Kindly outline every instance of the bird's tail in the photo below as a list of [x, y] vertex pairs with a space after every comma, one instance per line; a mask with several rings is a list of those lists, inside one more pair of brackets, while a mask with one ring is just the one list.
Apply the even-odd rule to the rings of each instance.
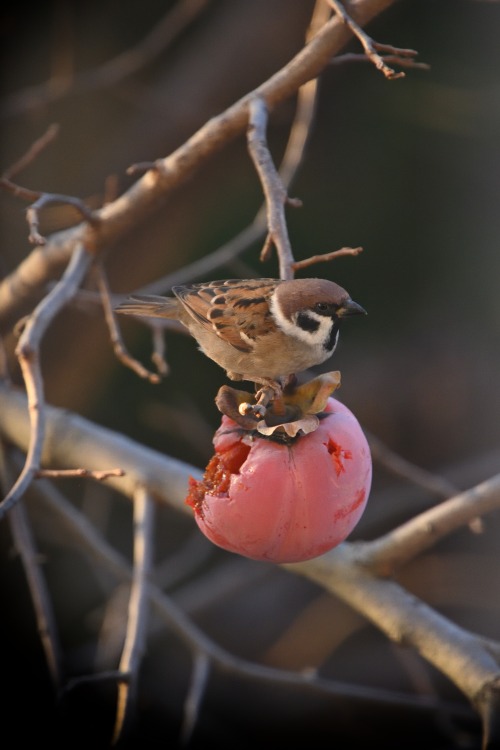
[[114, 310], [118, 313], [128, 315], [134, 315], [142, 317], [176, 318], [177, 310], [177, 303], [175, 298], [173, 298], [151, 295], [139, 295], [129, 297], [126, 301], [117, 306]]

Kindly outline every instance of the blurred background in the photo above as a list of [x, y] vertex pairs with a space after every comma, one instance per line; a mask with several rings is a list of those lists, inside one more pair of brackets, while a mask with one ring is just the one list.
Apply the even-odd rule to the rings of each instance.
[[[341, 400], [355, 413], [364, 428], [405, 458], [466, 488], [499, 471], [500, 402], [496, 375], [500, 372], [499, 240], [500, 122], [500, 3], [467, 0], [401, 0], [367, 29], [377, 41], [415, 49], [431, 71], [409, 70], [405, 79], [389, 82], [367, 62], [336, 63], [322, 74], [316, 115], [304, 162], [289, 193], [303, 200], [303, 208], [287, 210], [296, 260], [348, 246], [364, 246], [362, 255], [315, 267], [311, 272], [340, 282], [370, 314], [345, 326], [332, 366], [342, 372]], [[193, 15], [151, 59], [129, 75], [114, 78], [107, 62], [138, 45], [179, 2], [70, 2], [55, 0], [35, 6], [9, 4], [0, 10], [2, 56], [1, 169], [9, 167], [52, 122], [61, 126], [57, 140], [16, 179], [27, 188], [78, 196], [96, 207], [127, 189], [135, 179], [125, 174], [129, 165], [166, 156], [206, 122], [282, 67], [302, 46], [314, 4], [311, 0], [214, 0], [188, 4]], [[260, 685], [218, 674], [211, 683], [193, 742], [237, 740], [243, 748], [262, 738], [343, 741], [347, 748], [376, 735], [388, 747], [418, 747], [423, 737], [441, 747], [478, 747], [477, 725], [454, 690], [414, 656], [394, 647], [341, 603], [279, 569], [222, 553], [201, 539], [191, 520], [163, 510], [157, 528], [157, 558], [164, 567], [164, 587], [212, 637], [233, 652], [284, 668], [319, 669], [325, 677], [407, 693], [430, 692], [463, 707], [464, 715], [452, 725], [414, 707], [367, 699], [333, 699], [302, 690]], [[211, 437], [220, 419], [212, 399], [225, 378], [217, 366], [197, 352], [193, 340], [172, 334], [167, 337], [170, 375], [155, 387], [116, 362], [99, 306], [73, 307], [56, 321], [44, 343], [43, 360], [47, 400], [201, 468], [212, 455]], [[262, 202], [261, 188], [241, 137], [222, 151], [106, 257], [112, 292], [124, 295], [216, 250], [251, 222]], [[63, 712], [55, 712], [23, 577], [4, 522], [2, 532], [3, 642], [12, 644], [11, 697], [29, 712], [42, 705], [45, 731], [76, 732], [81, 727], [97, 745], [113, 718], [113, 686], [88, 688], [67, 698]], [[480, 539], [465, 530], [404, 571], [400, 580], [461, 624], [494, 637], [498, 612], [498, 523], [489, 518]], [[106, 607], [97, 571], [51, 533], [46, 518], [35, 518], [71, 676], [113, 666], [117, 651], [103, 636]], [[146, 655], [136, 740], [150, 747], [177, 740], [190, 660], [165, 627], [155, 627]], [[369, 538], [436, 500], [378, 468], [368, 509], [353, 538]], [[124, 553], [130, 554], [130, 507], [99, 488], [76, 483], [63, 488]], [[9, 274], [30, 251], [22, 202], [5, 193], [1, 199], [1, 273]], [[258, 243], [231, 264], [218, 268], [217, 277], [278, 274], [276, 259], [260, 264]], [[294, 114], [294, 101], [288, 101], [272, 113], [268, 138], [276, 161], [280, 161]], [[121, 326], [131, 351], [146, 364], [151, 352], [151, 336], [142, 324], [126, 319]], [[65, 207], [46, 210], [41, 229], [46, 235], [76, 221]], [[345, 51], [360, 52], [354, 41]], [[13, 379], [21, 382], [13, 360]]]

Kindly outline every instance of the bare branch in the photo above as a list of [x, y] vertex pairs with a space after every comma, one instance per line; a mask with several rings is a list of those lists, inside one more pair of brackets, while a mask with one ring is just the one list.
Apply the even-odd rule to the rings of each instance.
[[40, 566], [40, 560], [25, 509], [22, 503], [18, 503], [9, 514], [9, 522], [14, 542], [21, 559], [28, 583], [35, 613], [38, 631], [50, 674], [56, 688], [60, 685], [61, 677], [61, 650], [57, 625], [48, 588]]
[[13, 182], [12, 178], [32, 163], [47, 146], [55, 139], [59, 131], [59, 126], [51, 125], [43, 135], [35, 141], [22, 157], [4, 172], [0, 179], [0, 187], [16, 196], [33, 204], [27, 209], [26, 216], [30, 228], [29, 241], [33, 244], [45, 244], [45, 238], [41, 236], [38, 230], [39, 224], [39, 212], [47, 205], [54, 203], [64, 203], [72, 206], [81, 214], [82, 218], [94, 225], [97, 223], [97, 218], [81, 199], [70, 196], [31, 190], [23, 187]]
[[249, 104], [249, 125], [247, 134], [248, 148], [261, 182], [266, 200], [268, 229], [269, 233], [261, 254], [261, 259], [267, 259], [271, 242], [275, 245], [277, 251], [280, 271], [280, 278], [288, 279], [293, 277], [292, 266], [294, 260], [287, 227], [284, 207], [287, 201], [287, 194], [282, 181], [275, 167], [267, 145], [266, 134], [268, 114], [265, 102], [259, 97], [254, 97]]
[[[395, 691], [352, 685], [340, 681], [328, 680], [313, 674], [279, 669], [251, 662], [230, 653], [204, 634], [172, 599], [151, 583], [148, 590], [155, 612], [182, 641], [196, 654], [204, 654], [209, 661], [223, 671], [244, 676], [250, 680], [264, 681], [279, 685], [301, 686], [319, 694], [348, 697], [352, 700], [360, 699], [373, 701], [375, 705], [388, 703], [392, 706], [410, 706], [434, 712], [437, 706], [433, 698], [425, 696], [411, 696]], [[40, 483], [35, 490], [44, 492], [38, 497], [46, 512], [54, 515], [60, 520], [65, 538], [69, 538], [87, 554], [96, 559], [120, 581], [132, 581], [132, 571], [127, 561], [96, 531], [82, 514], [52, 490], [48, 493]], [[200, 656], [200, 661], [192, 679], [189, 698], [198, 702], [202, 695], [203, 681], [205, 674], [205, 657]], [[464, 715], [463, 707], [440, 704], [438, 709], [454, 715]], [[107, 672], [102, 675], [103, 679], [127, 681], [130, 675], [118, 672]], [[80, 678], [71, 684], [98, 680], [99, 674]]]
[[315, 264], [322, 262], [330, 262], [330, 261], [340, 257], [351, 256], [357, 256], [363, 251], [362, 247], [353, 248], [345, 247], [329, 253], [319, 255], [315, 255], [303, 260], [293, 262], [292, 267], [294, 271], [301, 270]]
[[430, 472], [408, 461], [392, 450], [373, 434], [369, 434], [365, 431], [370, 447], [372, 458], [392, 473], [407, 480], [424, 489], [430, 493], [442, 498], [448, 498], [458, 493], [459, 489], [446, 479]]
[[[81, 242], [98, 255], [101, 250], [119, 239], [145, 219], [158, 206], [158, 202], [187, 179], [198, 168], [236, 136], [244, 132], [248, 122], [248, 104], [256, 96], [262, 98], [270, 108], [292, 96], [300, 86], [318, 75], [348, 40], [348, 32], [341, 20], [334, 17], [323, 25], [306, 46], [285, 66], [252, 92], [209, 121], [171, 155], [155, 162], [155, 169], [147, 172], [124, 194], [95, 213], [100, 222], [97, 228], [84, 224], [53, 234], [45, 246], [43, 256], [37, 249], [9, 276], [0, 283], [0, 318], [3, 326], [9, 325], [13, 319], [23, 314], [27, 298], [45, 286], [66, 265], [76, 243]], [[363, 24], [392, 4], [395, 0], [359, 0], [356, 7], [358, 23]]]
[[[426, 63], [420, 62], [408, 57], [402, 57], [397, 55], [385, 54], [380, 57], [385, 63], [394, 64], [404, 68], [418, 70], [426, 71], [430, 70], [430, 65]], [[330, 65], [342, 65], [348, 63], [373, 63], [365, 54], [359, 53], [344, 53], [333, 58]]]
[[133, 370], [136, 374], [154, 384], [160, 383], [161, 379], [159, 375], [148, 370], [137, 360], [131, 356], [127, 350], [123, 341], [110, 298], [110, 292], [109, 287], [104, 269], [100, 262], [95, 265], [95, 271], [97, 282], [101, 297], [105, 318], [108, 328], [113, 349], [118, 359], [126, 366]]
[[76, 197], [44, 192], [30, 190], [14, 183], [5, 177], [0, 178], [0, 187], [10, 192], [15, 196], [32, 203], [26, 211], [26, 217], [30, 230], [28, 238], [31, 244], [40, 245], [46, 245], [46, 238], [41, 235], [39, 231], [39, 225], [40, 221], [39, 216], [40, 211], [47, 206], [56, 203], [66, 204], [75, 208], [84, 220], [94, 227], [98, 225], [98, 218], [91, 209], [88, 208], [82, 200]]
[[478, 517], [500, 508], [500, 473], [490, 479], [468, 490], [457, 495], [418, 515], [387, 534], [371, 542], [364, 543], [362, 556], [365, 564], [373, 570], [387, 572], [407, 562], [434, 545], [437, 541]]
[[153, 351], [151, 358], [161, 376], [166, 376], [170, 370], [166, 360], [166, 345], [164, 333], [164, 329], [161, 327], [156, 325], [152, 325], [153, 347]]
[[[306, 563], [288, 564], [286, 568], [309, 578], [338, 596], [371, 621], [393, 641], [413, 646], [421, 655], [455, 683], [476, 708], [484, 692], [498, 695], [500, 691], [500, 667], [481, 638], [459, 627], [408, 592], [396, 582], [376, 577], [363, 562], [363, 557], [356, 545], [344, 543], [327, 554]], [[496, 483], [500, 485], [500, 477], [496, 477]]]
[[130, 676], [126, 682], [120, 681], [118, 687], [117, 709], [113, 739], [116, 743], [122, 734], [126, 721], [132, 709], [136, 694], [138, 675], [146, 638], [149, 593], [148, 589], [153, 557], [154, 502], [145, 488], [139, 487], [134, 497], [134, 568], [129, 602], [126, 638], [119, 667], [121, 672]]
[[[121, 466], [125, 472], [124, 476], [109, 476], [106, 484], [132, 499], [138, 485], [146, 486], [156, 498], [187, 514], [192, 513], [185, 503], [189, 476], [201, 479], [201, 472], [197, 468], [142, 446], [124, 436], [97, 426], [80, 416], [46, 404], [44, 408], [46, 424], [43, 458], [44, 467], [68, 468], [73, 470], [76, 465], [83, 465], [90, 472], [108, 471], [110, 465]], [[30, 422], [27, 398], [21, 391], [0, 383], [0, 432], [5, 438], [25, 452], [30, 444]]]
[[[38, 631], [46, 659], [49, 672], [55, 686], [59, 688], [61, 679], [61, 649], [57, 625], [46, 581], [40, 566], [40, 557], [37, 551], [28, 516], [25, 507], [22, 503], [18, 503], [9, 514], [9, 522], [14, 546], [21, 560], [29, 587], [37, 624]], [[6, 491], [11, 472], [6, 460], [5, 451], [1, 448], [0, 464], [2, 469], [0, 473], [0, 481], [3, 491]]]
[[76, 249], [62, 278], [38, 306], [28, 320], [17, 346], [16, 350], [26, 386], [31, 426], [31, 437], [25, 465], [17, 481], [0, 505], [0, 519], [25, 492], [39, 468], [45, 434], [45, 413], [43, 381], [39, 359], [39, 348], [42, 337], [53, 319], [73, 295], [86, 274], [91, 262], [91, 257], [81, 244]]
[[30, 243], [36, 245], [45, 245], [46, 239], [38, 232], [39, 222], [39, 212], [45, 207], [54, 203], [61, 203], [70, 205], [78, 211], [83, 219], [93, 226], [97, 226], [99, 220], [95, 213], [87, 207], [81, 199], [75, 197], [49, 193], [40, 193], [38, 199], [26, 210], [26, 217], [30, 228], [29, 239]]
[[47, 129], [45, 133], [33, 143], [27, 151], [12, 165], [3, 173], [2, 178], [7, 181], [11, 180], [33, 162], [39, 155], [59, 134], [59, 126], [56, 124], [52, 124]]
[[184, 714], [183, 721], [180, 733], [180, 740], [183, 745], [187, 745], [194, 730], [198, 717], [202, 700], [205, 692], [210, 672], [210, 661], [207, 654], [202, 651], [195, 654], [192, 672], [191, 682], [184, 706]]
[[[391, 45], [376, 43], [346, 11], [343, 4], [338, 0], [327, 0], [336, 13], [351, 30], [361, 43], [368, 59], [374, 64], [376, 68], [382, 72], [387, 79], [392, 80], [405, 77], [405, 73], [402, 71], [397, 72], [386, 63], [390, 61], [401, 66], [411, 67], [415, 67], [414, 58], [418, 54], [415, 50], [398, 48]], [[378, 53], [385, 53], [391, 57], [384, 57]]]
[[[499, 674], [499, 668], [490, 646], [481, 639], [457, 626], [392, 581], [378, 577], [368, 566], [377, 563], [375, 542], [353, 544], [345, 543], [324, 556], [306, 563], [286, 565], [286, 569], [305, 575], [339, 596], [370, 620], [393, 640], [413, 645], [423, 656], [451, 679], [469, 698], [474, 706], [484, 693], [495, 695], [494, 686]], [[51, 455], [60, 465], [64, 454], [71, 462], [74, 449], [83, 455], [87, 466], [101, 461], [104, 445], [107, 461], [112, 456], [121, 457], [116, 461], [127, 469], [127, 477], [123, 479], [122, 492], [133, 494], [138, 482], [147, 481], [151, 491], [171, 504], [176, 498], [171, 486], [179, 479], [178, 470], [182, 471], [183, 498], [186, 491], [187, 477], [194, 472], [189, 467], [168, 459], [101, 428], [92, 427], [83, 420], [50, 408], [46, 418], [51, 420]], [[500, 506], [500, 475], [487, 482], [440, 505], [415, 519], [413, 534], [421, 549], [421, 538], [433, 541], [478, 515]], [[195, 648], [206, 652], [212, 660], [238, 670], [243, 666], [199, 632], [179, 611], [152, 591], [153, 600], [179, 634]], [[23, 444], [22, 416], [19, 412], [19, 396], [11, 390], [0, 386], [0, 412], [2, 416], [2, 430], [7, 438], [19, 444]], [[399, 546], [406, 543], [418, 547], [412, 540], [409, 522], [393, 532], [396, 538], [400, 532]], [[255, 675], [264, 680], [268, 672], [260, 666], [254, 666]], [[72, 421], [73, 434], [66, 432], [63, 423]], [[13, 413], [16, 417], [14, 429], [8, 429]], [[246, 665], [245, 674], [250, 675], [252, 670]], [[80, 533], [87, 527], [79, 522]], [[429, 530], [428, 522], [434, 525]]]
[[75, 469], [41, 469], [36, 472], [35, 476], [40, 479], [44, 478], [48, 479], [59, 478], [90, 478], [98, 481], [102, 481], [112, 477], [123, 477], [125, 473], [121, 468], [107, 469], [98, 471], [94, 471], [84, 468], [77, 468]]

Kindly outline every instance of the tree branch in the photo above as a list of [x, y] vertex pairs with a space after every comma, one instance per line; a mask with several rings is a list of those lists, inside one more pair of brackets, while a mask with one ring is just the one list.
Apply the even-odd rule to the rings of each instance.
[[[155, 373], [148, 370], [137, 360], [130, 355], [124, 344], [111, 301], [109, 287], [104, 269], [100, 261], [95, 267], [97, 283], [100, 294], [106, 322], [108, 327], [110, 338], [115, 354], [120, 361], [136, 373], [139, 377], [147, 379], [151, 383], [155, 384], [159, 383], [161, 379], [158, 373]], [[166, 364], [164, 361], [159, 359], [158, 362], [162, 372], [165, 372]], [[157, 326], [154, 330], [158, 330]]]
[[[347, 12], [344, 7], [343, 3], [338, 0], [328, 0], [330, 5], [358, 39], [363, 47], [367, 59], [374, 64], [376, 68], [382, 72], [387, 79], [392, 80], [405, 77], [405, 73], [402, 71], [397, 72], [387, 64], [389, 55], [391, 61], [402, 66], [408, 66], [417, 67], [414, 58], [418, 54], [415, 50], [398, 48], [391, 45], [376, 43]], [[381, 56], [379, 52], [386, 53], [385, 57]]]
[[[17, 553], [21, 560], [29, 587], [41, 643], [46, 659], [49, 672], [55, 687], [60, 687], [62, 674], [61, 666], [62, 662], [61, 648], [57, 624], [47, 584], [40, 565], [40, 556], [37, 551], [35, 540], [32, 533], [29, 518], [24, 505], [20, 502], [11, 511], [8, 518], [13, 541]], [[7, 482], [11, 480], [11, 473], [3, 447], [0, 445], [0, 484], [4, 493], [7, 489]]]
[[127, 718], [130, 714], [136, 697], [138, 674], [146, 640], [149, 599], [148, 589], [153, 557], [153, 544], [154, 504], [146, 488], [139, 487], [134, 498], [134, 565], [128, 612], [126, 636], [119, 668], [122, 673], [127, 675], [127, 679], [118, 683], [117, 709], [113, 739], [116, 743], [122, 734]]
[[445, 536], [468, 524], [475, 518], [500, 508], [500, 473], [490, 479], [437, 505], [424, 512], [419, 514], [389, 533], [373, 541], [364, 543], [362, 556], [364, 564], [372, 570], [380, 571], [386, 574], [392, 573], [393, 569], [413, 559]]
[[275, 167], [267, 145], [266, 134], [268, 115], [265, 103], [260, 97], [254, 97], [249, 104], [249, 122], [247, 134], [248, 148], [261, 182], [266, 200], [267, 214], [268, 235], [261, 254], [261, 260], [267, 259], [271, 243], [275, 245], [278, 257], [280, 278], [289, 279], [293, 277], [292, 266], [294, 259], [288, 233], [285, 212], [285, 204], [289, 201], [286, 190]]
[[[340, 19], [334, 17], [322, 27], [305, 47], [285, 66], [256, 89], [242, 98], [218, 116], [211, 119], [171, 155], [156, 162], [154, 170], [149, 170], [123, 195], [94, 213], [99, 223], [94, 227], [82, 224], [52, 235], [43, 248], [37, 247], [15, 271], [0, 284], [0, 319], [3, 330], [24, 313], [32, 295], [39, 295], [48, 282], [60, 273], [61, 269], [68, 261], [76, 244], [81, 243], [97, 254], [138, 225], [176, 188], [209, 158], [222, 149], [228, 142], [244, 132], [248, 122], [248, 104], [256, 96], [262, 98], [269, 109], [292, 96], [300, 86], [318, 75], [348, 40], [350, 34]], [[392, 4], [395, 0], [359, 0], [356, 7], [358, 23], [363, 25]]]
[[323, 254], [311, 256], [310, 257], [299, 261], [295, 261], [291, 264], [293, 271], [301, 270], [315, 264], [322, 262], [329, 262], [339, 257], [352, 256], [357, 256], [362, 252], [363, 248], [361, 247], [352, 248], [348, 247], [344, 247], [334, 251]]
[[[451, 704], [436, 703], [431, 696], [412, 696], [395, 691], [366, 687], [323, 678], [313, 674], [279, 669], [248, 661], [232, 654], [208, 637], [171, 598], [166, 595], [155, 585], [149, 585], [149, 593], [155, 612], [162, 620], [191, 650], [195, 656], [195, 667], [185, 706], [184, 733], [191, 731], [202, 698], [204, 681], [208, 676], [206, 669], [210, 663], [223, 672], [242, 675], [250, 680], [264, 681], [278, 685], [301, 686], [307, 690], [334, 697], [347, 697], [352, 701], [371, 701], [376, 705], [388, 703], [392, 706], [409, 706], [427, 712], [448, 713], [452, 716], [465, 714], [462, 707]], [[45, 512], [57, 518], [59, 523], [54, 525], [60, 529], [66, 541], [70, 539], [72, 544], [82, 549], [85, 554], [96, 560], [119, 581], [130, 582], [132, 578], [132, 571], [128, 563], [93, 527], [85, 517], [71, 505], [63, 501], [59, 494], [43, 485], [36, 486], [40, 493], [39, 501], [43, 504]], [[102, 679], [125, 680], [129, 677], [119, 672], [103, 673]], [[100, 679], [102, 675], [93, 675], [78, 678], [77, 684]]]
[[[392, 581], [380, 577], [376, 570], [380, 563], [374, 551], [372, 555], [374, 571], [370, 567], [370, 550], [376, 550], [376, 542], [343, 543], [320, 558], [303, 563], [284, 565], [287, 570], [306, 576], [341, 598], [372, 622], [392, 640], [413, 646], [422, 656], [448, 676], [484, 716], [489, 716], [491, 707], [498, 700], [500, 673], [494, 650], [481, 638], [456, 625]], [[47, 408], [48, 435], [46, 460], [62, 465], [73, 460], [75, 450], [87, 466], [98, 468], [103, 460], [123, 466], [128, 474], [121, 479], [109, 479], [110, 483], [120, 482], [119, 489], [130, 497], [139, 485], [147, 486], [151, 493], [178, 509], [187, 510], [184, 501], [189, 475], [199, 476], [200, 472], [180, 462], [158, 454], [109, 431], [92, 425], [85, 420], [53, 408]], [[400, 559], [401, 540], [416, 552], [482, 513], [488, 512], [500, 507], [500, 474], [489, 481], [441, 504], [391, 532]], [[26, 449], [27, 415], [26, 400], [12, 389], [0, 385], [0, 429], [5, 437], [20, 447]], [[205, 644], [212, 657], [214, 652]], [[428, 520], [435, 525], [429, 529]]]
[[461, 628], [434, 610], [394, 581], [377, 577], [363, 562], [363, 546], [344, 543], [327, 554], [306, 563], [289, 564], [284, 567], [314, 581], [339, 597], [367, 618], [395, 642], [412, 646], [428, 661], [446, 675], [469, 699], [474, 707], [484, 716], [485, 712], [484, 696], [488, 696], [486, 704], [497, 701], [500, 695], [500, 669], [499, 664], [481, 638]]
[[[146, 486], [156, 498], [180, 511], [191, 514], [191, 510], [184, 504], [189, 476], [201, 478], [200, 470], [187, 464], [144, 447], [125, 437], [100, 427], [77, 415], [56, 407], [45, 405], [46, 431], [41, 459], [44, 467], [72, 468], [76, 465], [84, 465], [89, 472], [108, 471], [110, 466], [120, 466], [126, 473], [122, 476], [108, 476], [107, 485], [116, 489], [129, 498], [133, 498], [138, 486]], [[0, 434], [26, 452], [30, 442], [30, 425], [28, 404], [25, 394], [0, 382]]]
[[22, 371], [27, 391], [31, 426], [30, 442], [25, 465], [20, 475], [11, 490], [0, 504], [0, 519], [25, 492], [39, 468], [45, 433], [45, 410], [43, 381], [39, 358], [39, 349], [41, 340], [50, 323], [73, 295], [86, 274], [92, 260], [84, 246], [78, 244], [62, 278], [38, 306], [28, 320], [20, 338], [16, 351]]

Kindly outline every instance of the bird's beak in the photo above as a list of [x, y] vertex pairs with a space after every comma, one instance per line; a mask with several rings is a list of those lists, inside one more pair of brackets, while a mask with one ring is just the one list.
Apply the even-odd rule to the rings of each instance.
[[347, 317], [359, 314], [367, 314], [364, 308], [349, 298], [350, 299], [345, 300], [337, 311], [337, 315], [341, 318]]

